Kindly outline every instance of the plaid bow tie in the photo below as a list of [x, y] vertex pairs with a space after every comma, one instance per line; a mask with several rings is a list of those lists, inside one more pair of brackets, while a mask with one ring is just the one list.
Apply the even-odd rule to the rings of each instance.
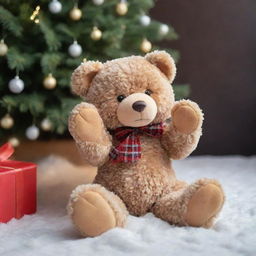
[[146, 126], [136, 128], [130, 127], [122, 127], [118, 128], [111, 132], [112, 135], [116, 137], [116, 139], [121, 142], [114, 148], [112, 150], [109, 155], [113, 162], [120, 162], [131, 163], [136, 161], [141, 158], [141, 148], [140, 135], [145, 134], [152, 137], [160, 137], [163, 133], [163, 123], [156, 123], [158, 124], [153, 124]]

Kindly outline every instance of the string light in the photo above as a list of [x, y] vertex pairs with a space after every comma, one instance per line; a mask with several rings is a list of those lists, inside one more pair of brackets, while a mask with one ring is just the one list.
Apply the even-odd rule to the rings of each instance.
[[30, 20], [34, 21], [37, 25], [39, 22], [39, 18], [38, 17], [40, 10], [40, 6], [37, 6], [30, 17]]

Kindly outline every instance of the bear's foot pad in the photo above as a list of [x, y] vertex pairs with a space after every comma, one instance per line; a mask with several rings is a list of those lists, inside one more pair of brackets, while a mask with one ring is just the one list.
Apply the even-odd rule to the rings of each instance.
[[82, 234], [87, 237], [94, 237], [99, 235], [116, 226], [116, 218], [113, 210], [105, 198], [98, 193], [93, 191], [87, 191], [84, 193], [79, 195], [77, 199], [73, 203], [73, 211], [72, 218], [75, 225]]
[[222, 207], [224, 200], [224, 196], [223, 192], [217, 185], [213, 184], [207, 184], [198, 189], [189, 201], [185, 218], [186, 223], [191, 226], [198, 227], [208, 227], [212, 221], [212, 220], [218, 213]]

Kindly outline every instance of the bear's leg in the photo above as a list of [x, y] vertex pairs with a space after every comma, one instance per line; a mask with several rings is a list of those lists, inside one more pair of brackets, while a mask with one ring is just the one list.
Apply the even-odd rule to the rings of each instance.
[[190, 185], [185, 184], [180, 182], [154, 204], [152, 211], [156, 216], [170, 223], [182, 226], [186, 226], [203, 227], [208, 228], [213, 225], [214, 221], [221, 209], [223, 205], [224, 201], [224, 193], [220, 184], [215, 180], [205, 179], [201, 179]]
[[76, 188], [72, 193], [67, 207], [69, 214], [74, 224], [83, 236], [90, 237], [94, 237], [99, 235], [106, 231], [115, 227], [124, 227], [127, 219], [128, 213], [124, 204], [122, 200], [118, 196], [104, 188], [104, 187], [98, 184], [90, 184], [86, 185], [81, 185]]

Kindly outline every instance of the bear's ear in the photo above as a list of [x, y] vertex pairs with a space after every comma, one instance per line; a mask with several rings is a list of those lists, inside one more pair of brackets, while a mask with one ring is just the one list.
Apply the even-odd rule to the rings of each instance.
[[102, 67], [104, 65], [100, 62], [96, 61], [89, 61], [81, 64], [73, 73], [71, 77], [71, 87], [73, 92], [78, 95], [81, 96], [85, 97], [87, 93], [91, 83], [96, 74], [97, 74]]
[[154, 51], [150, 53], [149, 53], [145, 56], [146, 60], [157, 67], [167, 78], [171, 83], [174, 79], [176, 74], [176, 68], [175, 63], [173, 59], [167, 52], [163, 51]]

